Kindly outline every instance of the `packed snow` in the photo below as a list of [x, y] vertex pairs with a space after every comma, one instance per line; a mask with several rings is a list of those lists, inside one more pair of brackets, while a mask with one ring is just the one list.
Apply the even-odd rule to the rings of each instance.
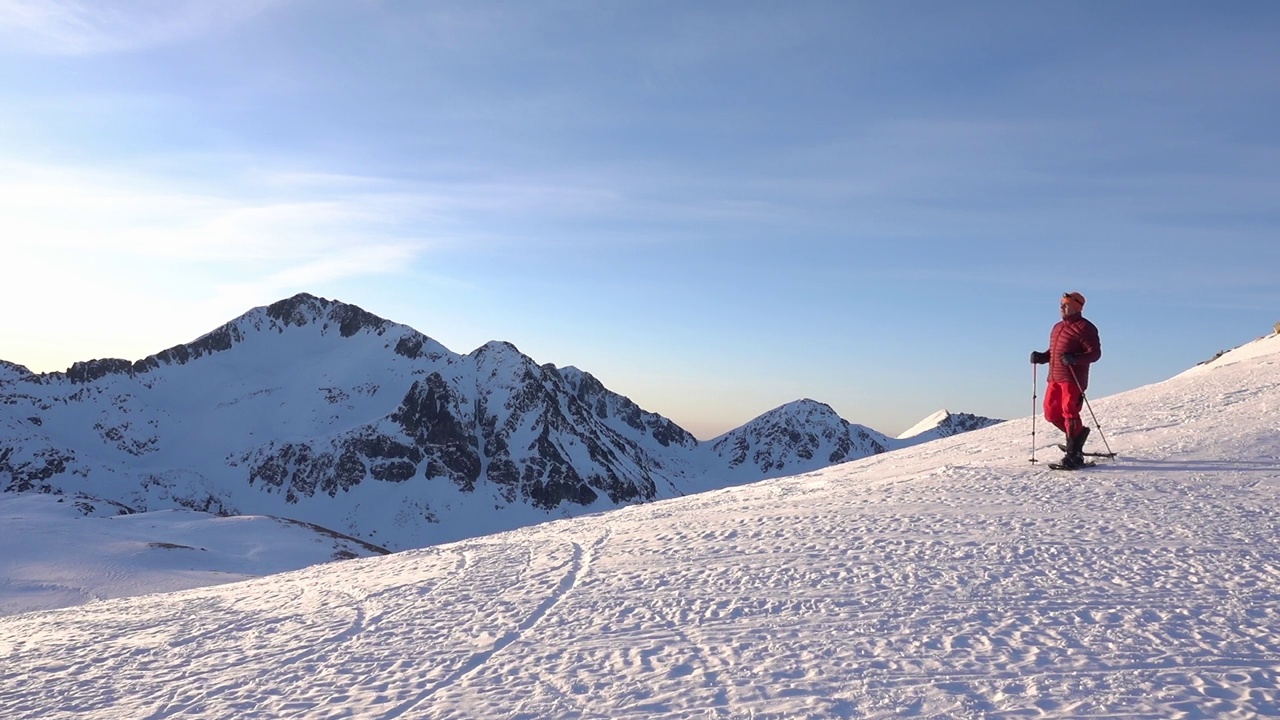
[[337, 562], [241, 582], [0, 618], [0, 718], [1015, 718], [1251, 718], [1280, 715], [1280, 520], [1280, 339], [1271, 335], [1160, 384], [1089, 401], [1102, 427], [1090, 437], [1090, 449], [1112, 448], [1120, 457], [1078, 472], [1049, 471], [1058, 431], [1030, 417], [809, 473], [380, 557]]
[[194, 588], [280, 573], [334, 560], [388, 554], [384, 549], [297, 521], [259, 516], [219, 517], [200, 512], [174, 510], [127, 514], [127, 508], [92, 497], [0, 492], [0, 615], [78, 605], [91, 601]]

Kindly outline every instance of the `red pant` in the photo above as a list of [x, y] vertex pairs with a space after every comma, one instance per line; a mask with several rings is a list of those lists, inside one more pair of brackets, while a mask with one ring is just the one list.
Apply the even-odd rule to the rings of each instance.
[[1068, 438], [1074, 438], [1084, 427], [1079, 413], [1083, 403], [1083, 394], [1076, 384], [1069, 382], [1048, 382], [1043, 407], [1045, 419], [1063, 431]]

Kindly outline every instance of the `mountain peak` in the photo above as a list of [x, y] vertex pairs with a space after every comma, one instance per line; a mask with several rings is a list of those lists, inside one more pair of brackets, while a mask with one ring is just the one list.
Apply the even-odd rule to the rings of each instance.
[[943, 409], [928, 416], [920, 421], [909, 429], [899, 435], [897, 439], [907, 439], [936, 428], [947, 420], [952, 414], [947, 410]]
[[149, 372], [165, 365], [182, 365], [204, 356], [222, 352], [263, 331], [272, 330], [279, 334], [290, 328], [319, 327], [322, 336], [335, 327], [344, 339], [365, 332], [380, 336], [395, 328], [405, 331], [395, 349], [396, 353], [410, 358], [440, 354], [444, 348], [415, 330], [379, 317], [355, 305], [299, 292], [292, 297], [252, 309], [233, 320], [191, 342], [177, 345], [135, 362], [117, 358], [98, 359], [74, 363], [64, 375], [73, 383], [89, 383], [108, 375], [135, 375]]
[[780, 406], [761, 415], [741, 427], [710, 441], [710, 451], [715, 455], [727, 460], [731, 468], [741, 468], [768, 477], [811, 471], [825, 466], [887, 451], [890, 445], [888, 438], [867, 428], [847, 422], [828, 404], [804, 398]]
[[287, 299], [278, 301], [266, 307], [264, 311], [267, 316], [287, 326], [303, 326], [323, 321], [337, 322], [342, 337], [349, 337], [364, 329], [380, 333], [393, 323], [357, 306], [304, 293], [299, 293]]
[[1003, 422], [1003, 420], [988, 418], [967, 413], [952, 413], [944, 409], [930, 415], [897, 437], [898, 440], [909, 441], [909, 444], [955, 435], [960, 433], [983, 428]]
[[835, 410], [828, 404], [808, 398], [802, 398], [782, 405], [773, 412], [784, 412], [827, 413], [836, 414]]
[[4, 360], [0, 360], [0, 382], [16, 379], [29, 376], [33, 374], [29, 369], [24, 366]]
[[736, 431], [758, 432], [779, 426], [790, 427], [820, 425], [835, 427], [843, 427], [849, 424], [828, 404], [806, 398], [802, 398], [777, 407], [758, 416]]
[[485, 343], [476, 349], [472, 354], [479, 355], [484, 355], [495, 354], [500, 356], [508, 354], [523, 355], [517, 347], [512, 342], [493, 340]]

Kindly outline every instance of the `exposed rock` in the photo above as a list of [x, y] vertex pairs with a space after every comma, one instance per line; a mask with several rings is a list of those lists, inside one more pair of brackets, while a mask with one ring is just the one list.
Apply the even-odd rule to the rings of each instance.
[[[5, 444], [10, 446], [0, 445], [0, 482], [4, 482], [3, 490], [9, 492], [25, 492], [35, 490], [43, 492], [54, 492], [56, 487], [48, 482], [53, 478], [65, 472], [77, 458], [73, 450], [61, 450], [51, 447], [20, 448], [10, 444], [11, 440], [5, 439]], [[24, 454], [20, 450], [28, 450]]]
[[886, 452], [892, 443], [888, 438], [863, 426], [852, 424], [839, 417], [829, 405], [805, 399], [775, 409], [712, 441], [710, 447], [715, 456], [727, 463], [730, 470], [746, 469], [767, 478], [810, 471], [841, 462]]
[[597, 418], [603, 421], [617, 420], [632, 430], [652, 438], [664, 447], [677, 446], [689, 448], [695, 447], [699, 442], [689, 433], [661, 415], [644, 411], [627, 397], [611, 392], [594, 376], [572, 367], [557, 370], [551, 365], [546, 365], [546, 369], [557, 372], [580, 402], [591, 410]]
[[329, 300], [304, 293], [300, 293], [288, 299], [276, 302], [266, 308], [265, 314], [286, 326], [301, 326], [318, 322], [331, 322], [337, 324], [342, 337], [350, 337], [360, 331], [367, 330], [381, 335], [393, 324], [354, 305]]
[[0, 382], [29, 377], [33, 374], [27, 367], [11, 362], [0, 360]]
[[[405, 436], [413, 441], [416, 463], [426, 457], [427, 463], [423, 473], [427, 478], [446, 477], [466, 491], [473, 490], [482, 470], [475, 429], [461, 413], [461, 402], [453, 394], [440, 373], [432, 373], [423, 381], [415, 382], [390, 419], [402, 429]], [[386, 447], [400, 449], [394, 442]], [[405, 455], [399, 455], [404, 459], [410, 459]]]
[[74, 384], [89, 383], [111, 374], [132, 374], [134, 363], [121, 359], [96, 359], [88, 361], [74, 363], [66, 374], [69, 380]]

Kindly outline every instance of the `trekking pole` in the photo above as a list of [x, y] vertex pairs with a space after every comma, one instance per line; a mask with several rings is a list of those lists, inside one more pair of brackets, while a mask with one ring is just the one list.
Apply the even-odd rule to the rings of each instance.
[[[1093, 411], [1085, 393], [1082, 388], [1081, 393], [1081, 397], [1088, 409], [1098, 431], [1100, 437], [1103, 441], [1108, 454], [1111, 458], [1116, 456], [1109, 446], [1102, 429], [1101, 425]], [[1067, 365], [1077, 386], [1081, 387], [1073, 365]]]
[[1031, 455], [1030, 462], [1034, 464], [1037, 462], [1035, 455], [1036, 447], [1036, 421], [1037, 407], [1038, 375], [1038, 365], [1032, 363], [1033, 373], [1032, 429], [1031, 436]]

